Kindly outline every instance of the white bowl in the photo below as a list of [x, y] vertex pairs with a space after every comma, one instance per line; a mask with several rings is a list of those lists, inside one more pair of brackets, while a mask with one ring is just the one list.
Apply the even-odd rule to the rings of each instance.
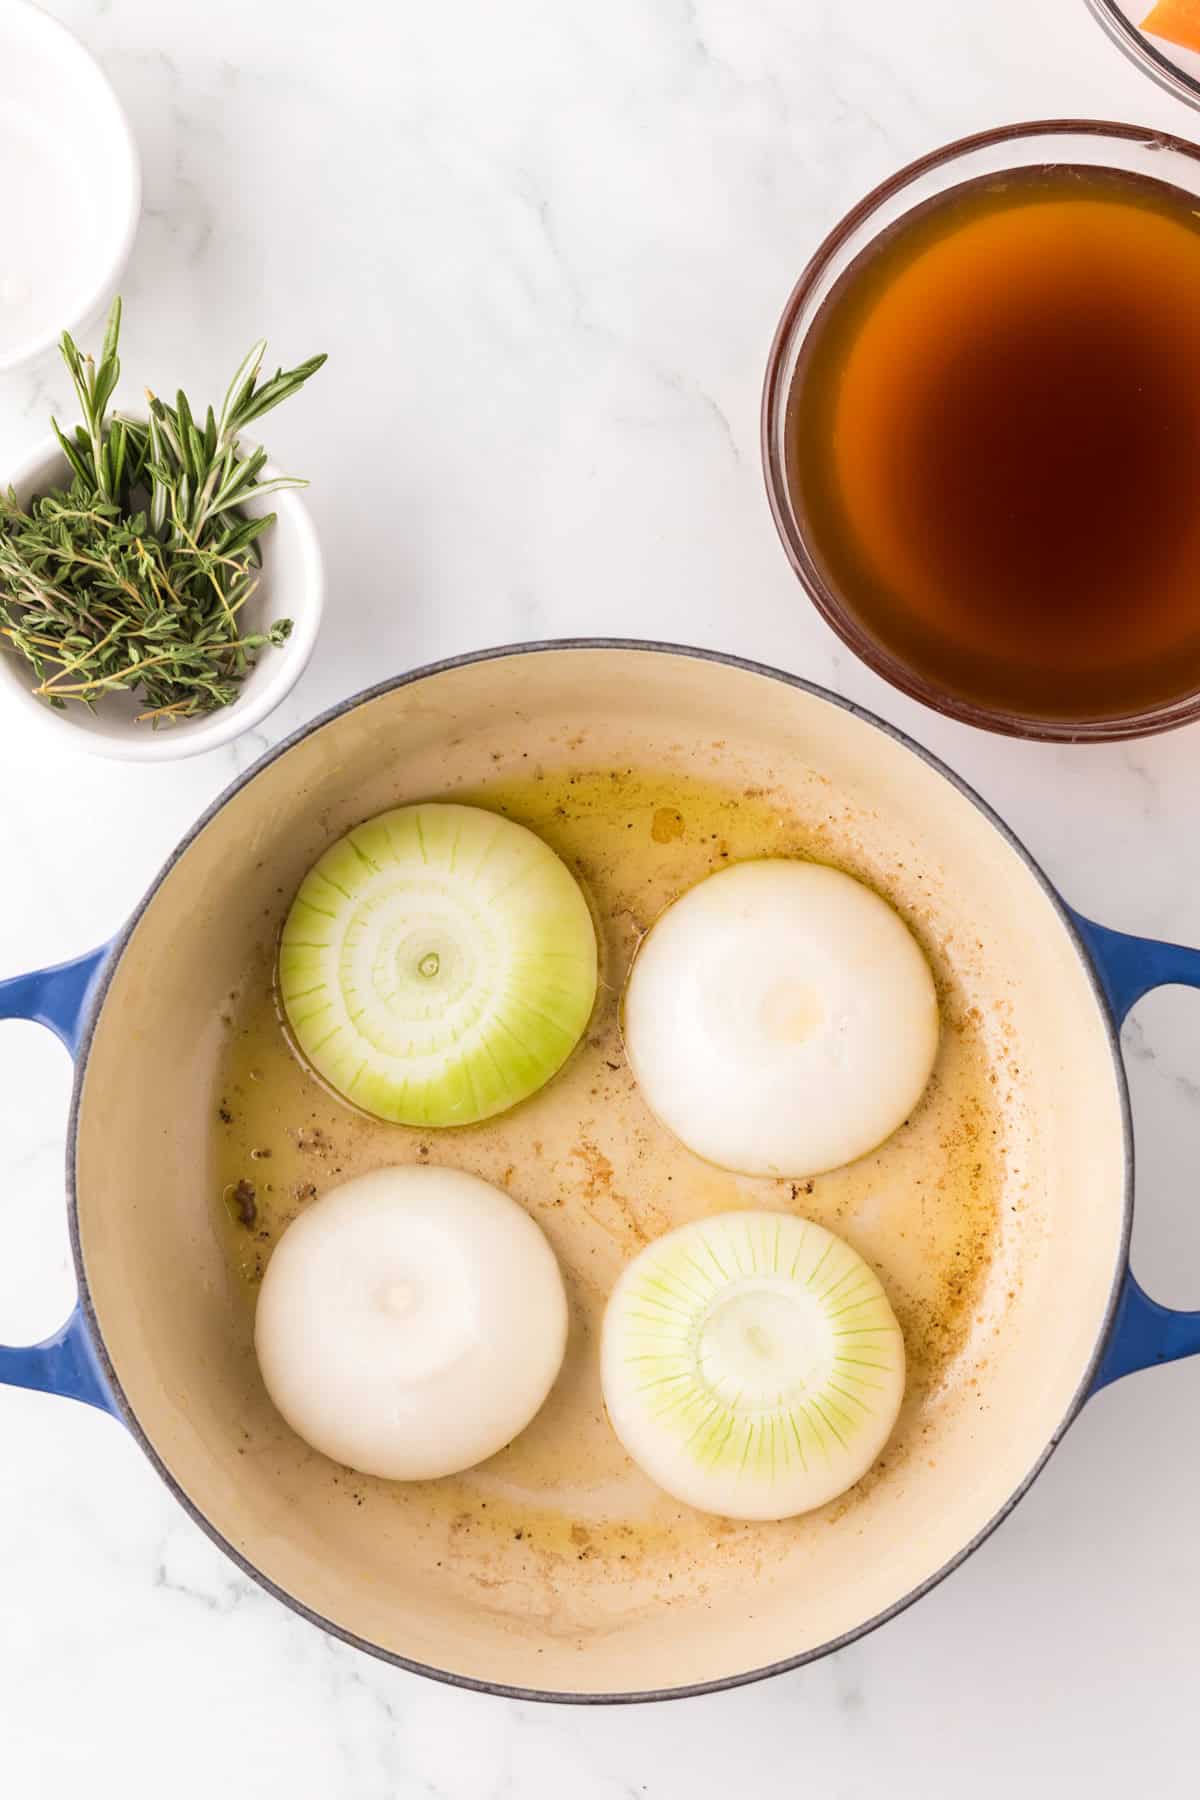
[[[261, 631], [277, 617], [292, 618], [293, 632], [280, 647], [265, 646], [243, 680], [237, 700], [219, 710], [155, 728], [136, 719], [143, 706], [134, 695], [118, 691], [101, 697], [94, 712], [74, 702], [59, 711], [32, 694], [36, 677], [24, 659], [0, 643], [0, 705], [21, 711], [32, 725], [55, 734], [59, 742], [108, 759], [157, 763], [195, 755], [226, 743], [258, 724], [281, 702], [302, 674], [312, 653], [323, 609], [324, 580], [320, 546], [308, 511], [296, 490], [283, 490], [248, 505], [242, 510], [257, 517], [274, 510], [278, 520], [259, 540], [264, 561], [258, 586], [242, 615], [248, 632]], [[53, 438], [34, 451], [0, 486], [13, 488], [19, 503], [27, 505], [33, 495], [70, 482], [70, 468]], [[259, 477], [265, 483], [283, 473], [268, 463]], [[242, 438], [241, 449], [251, 451], [254, 444]]]
[[75, 332], [91, 320], [115, 290], [133, 242], [140, 209], [141, 183], [137, 152], [130, 126], [104, 74], [88, 52], [60, 23], [22, 0], [5, 0], [0, 6], [0, 168], [4, 173], [4, 228], [0, 238], [0, 371], [17, 367], [50, 347], [65, 328]]

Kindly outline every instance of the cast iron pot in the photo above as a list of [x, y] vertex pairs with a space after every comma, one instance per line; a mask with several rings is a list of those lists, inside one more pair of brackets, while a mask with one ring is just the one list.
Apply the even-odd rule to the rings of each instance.
[[[232, 786], [183, 842], [115, 942], [74, 962], [0, 984], [0, 1014], [45, 1023], [77, 1059], [67, 1158], [69, 1219], [80, 1300], [65, 1327], [40, 1345], [0, 1349], [0, 1381], [82, 1399], [122, 1419], [190, 1515], [243, 1569], [296, 1611], [360, 1649], [457, 1684], [532, 1698], [604, 1701], [696, 1694], [800, 1665], [860, 1636], [924, 1593], [979, 1545], [1027, 1488], [1090, 1393], [1128, 1371], [1200, 1350], [1200, 1313], [1171, 1312], [1147, 1299], [1128, 1269], [1133, 1151], [1117, 1026], [1138, 997], [1159, 984], [1200, 985], [1200, 952], [1108, 931], [1073, 914], [1013, 835], [948, 768], [890, 727], [807, 682], [730, 657], [652, 644], [584, 641], [495, 650], [427, 668], [371, 690], [305, 727]], [[589, 1046], [544, 1093], [499, 1123], [437, 1141], [433, 1156], [503, 1178], [546, 1228], [565, 1268], [575, 1314], [567, 1368], [545, 1413], [499, 1460], [456, 1482], [406, 1485], [355, 1479], [305, 1448], [276, 1417], [256, 1376], [251, 1300], [230, 1267], [211, 1150], [224, 1010], [254, 955], [268, 968], [272, 936], [303, 872], [331, 837], [389, 804], [477, 790], [496, 777], [562, 770], [648, 769], [673, 778], [702, 776], [774, 801], [803, 845], [876, 883], [898, 906], [929, 952], [941, 988], [945, 1041], [930, 1095], [889, 1147], [807, 1192], [725, 1175], [693, 1160], [654, 1126], [607, 1039], [604, 1070]], [[711, 1521], [665, 1500], [631, 1468], [604, 1423], [594, 1373], [594, 1331], [608, 1286], [638, 1244], [679, 1218], [742, 1203], [787, 1205], [834, 1223], [874, 1260], [901, 1305], [914, 1377], [894, 1442], [861, 1488], [818, 1514], [772, 1526]], [[605, 935], [609, 988], [620, 984], [609, 870], [600, 851], [586, 870]], [[360, 1163], [415, 1156], [414, 1133], [358, 1126]], [[957, 1230], [972, 1258], [969, 1278], [938, 1287]]]

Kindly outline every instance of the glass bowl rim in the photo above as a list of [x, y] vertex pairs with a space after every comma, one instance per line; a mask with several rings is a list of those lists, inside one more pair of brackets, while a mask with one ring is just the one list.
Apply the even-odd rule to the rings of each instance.
[[1200, 81], [1182, 68], [1168, 52], [1149, 40], [1141, 27], [1128, 17], [1115, 0], [1086, 0], [1089, 8], [1103, 30], [1128, 59], [1165, 90], [1192, 106], [1200, 107]]

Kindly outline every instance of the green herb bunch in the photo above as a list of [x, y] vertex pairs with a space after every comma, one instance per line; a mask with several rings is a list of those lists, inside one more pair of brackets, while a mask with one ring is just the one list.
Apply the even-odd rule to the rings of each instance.
[[70, 437], [51, 421], [73, 476], [69, 487], [38, 496], [24, 510], [11, 490], [0, 494], [0, 637], [27, 661], [38, 681], [34, 692], [58, 709], [75, 700], [91, 707], [106, 691], [132, 690], [144, 704], [139, 717], [155, 725], [215, 710], [233, 701], [260, 648], [286, 640], [292, 621], [279, 618], [264, 632], [243, 631], [242, 616], [259, 578], [262, 536], [276, 516], [246, 517], [245, 502], [304, 482], [288, 476], [260, 482], [266, 451], [240, 452], [237, 441], [243, 429], [299, 389], [326, 359], [323, 355], [260, 381], [266, 341], [255, 344], [234, 376], [219, 414], [209, 408], [201, 425], [182, 391], [172, 407], [147, 391], [148, 421], [107, 414], [120, 372], [118, 349], [122, 304], [113, 303], [99, 361], [83, 355], [66, 332], [60, 344], [83, 418]]

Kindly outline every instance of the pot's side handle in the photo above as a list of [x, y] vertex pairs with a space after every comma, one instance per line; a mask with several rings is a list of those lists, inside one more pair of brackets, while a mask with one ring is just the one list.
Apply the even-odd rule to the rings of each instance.
[[[20, 1347], [0, 1346], [0, 1383], [74, 1398], [115, 1414], [117, 1409], [99, 1368], [78, 1302], [63, 1327], [41, 1343]], [[91, 991], [108, 952], [107, 946], [55, 967], [0, 982], [0, 1019], [17, 1018], [39, 1023], [52, 1030], [72, 1055], [76, 1054]]]
[[[1118, 1025], [1123, 1021], [1136, 1002], [1153, 989], [1170, 984], [1200, 988], [1200, 950], [1162, 941], [1140, 938], [1112, 930], [1074, 914], [1074, 923], [1089, 953]], [[1113, 1324], [1092, 1391], [1096, 1391], [1128, 1373], [1200, 1352], [1200, 1312], [1169, 1309], [1150, 1299], [1127, 1268]]]

